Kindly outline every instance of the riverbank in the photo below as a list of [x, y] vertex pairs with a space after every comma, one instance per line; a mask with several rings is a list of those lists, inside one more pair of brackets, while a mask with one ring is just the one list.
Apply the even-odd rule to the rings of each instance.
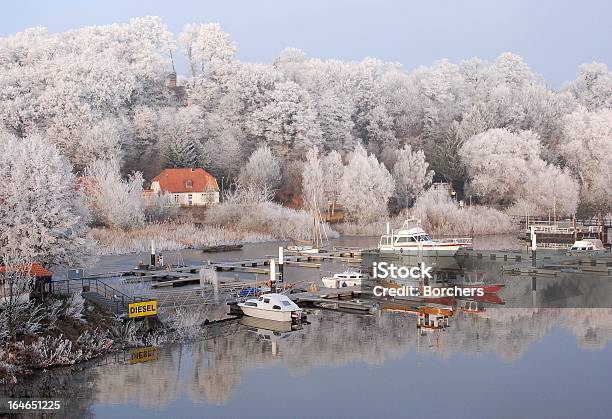
[[4, 385], [13, 384], [39, 371], [75, 365], [117, 351], [140, 347], [158, 346], [194, 338], [202, 332], [202, 327], [208, 323], [206, 311], [173, 310], [162, 313], [152, 322], [129, 320], [117, 317], [95, 305], [83, 299], [79, 293], [71, 296], [48, 296], [44, 303], [27, 304], [34, 315], [22, 323], [15, 331], [14, 336], [4, 336], [0, 346], [0, 384]]

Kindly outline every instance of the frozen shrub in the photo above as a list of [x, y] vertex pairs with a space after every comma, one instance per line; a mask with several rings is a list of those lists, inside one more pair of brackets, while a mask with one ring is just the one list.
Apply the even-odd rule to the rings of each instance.
[[121, 341], [131, 346], [135, 346], [140, 345], [143, 343], [142, 339], [140, 335], [140, 327], [135, 321], [131, 320], [121, 326], [119, 330]]
[[55, 337], [47, 335], [39, 338], [28, 345], [21, 341], [16, 343], [15, 347], [20, 355], [20, 360], [24, 366], [35, 368], [44, 368], [57, 365], [71, 365], [81, 358], [79, 351], [73, 353], [73, 343], [62, 335]]
[[471, 206], [462, 208], [443, 190], [429, 189], [417, 199], [415, 205], [411, 211], [414, 216], [420, 219], [425, 229], [432, 234], [454, 234], [477, 235], [506, 233], [515, 231], [516, 227], [507, 215], [497, 210], [483, 206]]
[[[230, 226], [238, 231], [255, 232], [278, 239], [311, 240], [313, 220], [312, 215], [306, 211], [287, 208], [272, 202], [266, 198], [264, 189], [263, 195], [256, 192], [251, 188], [245, 188], [233, 193], [221, 204], [210, 209], [208, 216], [208, 222], [212, 224]], [[329, 238], [337, 235], [327, 224], [325, 228]]]
[[169, 327], [175, 331], [179, 338], [188, 338], [196, 336], [201, 332], [203, 323], [206, 320], [203, 315], [203, 311], [183, 308], [178, 308], [167, 313], [165, 320], [165, 322]]
[[77, 346], [79, 347], [79, 351], [84, 359], [90, 359], [111, 349], [113, 343], [112, 339], [108, 338], [107, 332], [103, 332], [96, 328], [94, 331], [86, 330], [81, 334], [77, 340]]
[[146, 219], [151, 222], [163, 222], [173, 220], [179, 215], [179, 206], [175, 201], [171, 193], [166, 192], [159, 194], [154, 194], [151, 198], [150, 204], [146, 207], [145, 212]]
[[71, 294], [67, 301], [67, 305], [65, 313], [67, 317], [71, 318], [75, 320], [83, 322], [84, 320], [83, 314], [85, 305], [85, 300], [79, 292]]

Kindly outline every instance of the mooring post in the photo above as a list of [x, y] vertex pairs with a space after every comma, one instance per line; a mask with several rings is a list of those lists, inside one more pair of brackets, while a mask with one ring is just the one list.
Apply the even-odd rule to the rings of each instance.
[[537, 242], [536, 235], [535, 226], [531, 226], [531, 239], [532, 259], [532, 266], [536, 268], [536, 260]]
[[270, 262], [270, 271], [269, 269], [270, 277], [270, 283], [271, 291], [272, 293], [276, 293], [276, 272], [275, 259], [271, 257]]
[[280, 284], [284, 282], [284, 268], [283, 270], [284, 264], [284, 250], [283, 246], [279, 246], [278, 255], [279, 272], [279, 276], [278, 280]]
[[156, 260], [155, 245], [153, 238], [151, 241], [151, 248], [150, 265], [150, 269], [154, 269], [156, 264]]

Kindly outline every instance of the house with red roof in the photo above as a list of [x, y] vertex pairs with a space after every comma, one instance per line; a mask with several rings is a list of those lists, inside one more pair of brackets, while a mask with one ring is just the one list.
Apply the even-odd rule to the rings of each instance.
[[152, 179], [151, 186], [152, 192], [159, 194], [165, 192], [172, 194], [175, 202], [184, 207], [203, 206], [219, 203], [219, 188], [216, 179], [202, 168], [169, 168], [163, 170], [159, 175]]

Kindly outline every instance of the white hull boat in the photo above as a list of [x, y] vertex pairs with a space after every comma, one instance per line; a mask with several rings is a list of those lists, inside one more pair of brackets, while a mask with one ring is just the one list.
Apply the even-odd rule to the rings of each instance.
[[299, 246], [301, 245], [296, 245], [294, 246], [288, 246], [286, 249], [287, 251], [295, 253], [308, 254], [314, 254], [319, 253], [319, 249], [312, 246], [307, 245]]
[[282, 322], [288, 322], [301, 319], [302, 309], [298, 306], [286, 296], [282, 294], [272, 293], [264, 294], [257, 298], [249, 299], [238, 304], [244, 314], [248, 316], [263, 319]]
[[353, 287], [357, 287], [362, 285], [362, 281], [368, 278], [367, 274], [364, 274], [360, 272], [352, 271], [345, 271], [347, 272], [337, 273], [332, 276], [325, 276], [321, 278], [324, 286], [327, 288], [338, 288]]
[[392, 232], [382, 235], [378, 247], [379, 254], [412, 255], [437, 256], [454, 256], [461, 249], [471, 247], [472, 243], [472, 238], [452, 238], [433, 240], [420, 226], [420, 221], [412, 218], [405, 221], [400, 230], [396, 232]]
[[602, 241], [598, 239], [583, 239], [581, 240], [575, 241], [571, 248], [569, 249], [569, 253], [574, 253], [578, 254], [585, 253], [593, 253], [604, 252], [604, 247]]

